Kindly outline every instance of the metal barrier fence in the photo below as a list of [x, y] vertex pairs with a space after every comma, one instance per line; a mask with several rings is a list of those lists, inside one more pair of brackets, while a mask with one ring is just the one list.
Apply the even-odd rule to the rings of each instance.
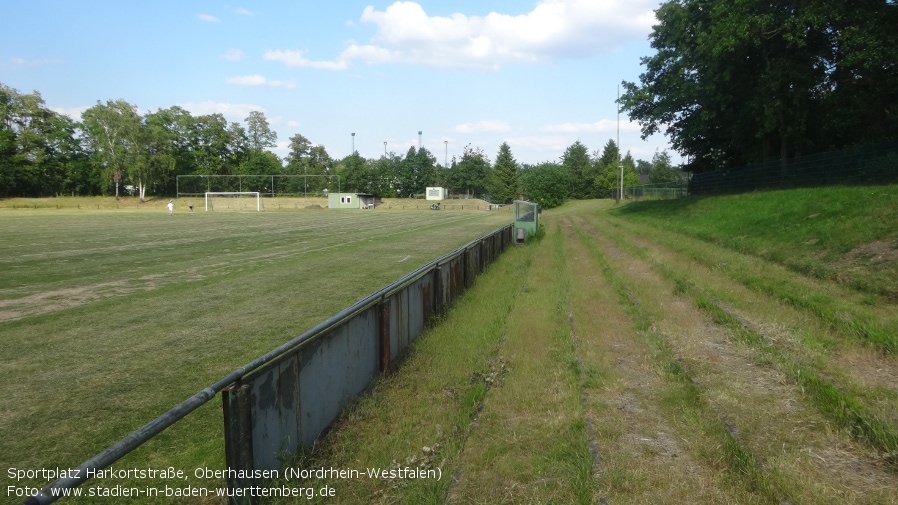
[[738, 193], [752, 191], [826, 186], [842, 184], [878, 184], [898, 182], [898, 141], [882, 143], [817, 154], [786, 160], [780, 160], [729, 169], [693, 174], [689, 182], [689, 195]]
[[[475, 278], [512, 243], [512, 227], [511, 223], [433, 261], [331, 317], [294, 339], [234, 371], [83, 463], [67, 476], [56, 480], [23, 501], [21, 505], [49, 504], [60, 498], [57, 490], [77, 487], [87, 480], [88, 471], [104, 469], [201, 406], [222, 392], [225, 428], [226, 467], [235, 470], [255, 470], [276, 469], [302, 446], [309, 446], [325, 431], [347, 405], [369, 386], [380, 373], [389, 373], [392, 365], [424, 330], [431, 317], [446, 309], [450, 303], [472, 285]], [[228, 487], [243, 488], [258, 485], [254, 481], [229, 478]]]
[[[624, 199], [631, 199], [635, 200], [648, 199], [660, 200], [663, 199], [675, 199], [687, 196], [687, 188], [685, 183], [658, 183], [654, 184], [647, 184], [636, 186], [627, 186], [623, 188], [623, 193]], [[618, 199], [619, 190], [615, 188], [612, 192], [612, 198]]]

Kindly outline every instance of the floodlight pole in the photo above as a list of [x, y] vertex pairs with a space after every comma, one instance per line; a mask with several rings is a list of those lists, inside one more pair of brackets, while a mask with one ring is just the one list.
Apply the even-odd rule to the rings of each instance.
[[448, 140], [444, 140], [445, 147], [444, 162], [444, 168], [448, 168]]
[[352, 150], [351, 154], [353, 154], [355, 153], [354, 144], [355, 132], [351, 133], [352, 139]]
[[385, 141], [383, 142], [384, 146], [384, 156], [386, 159], [387, 153], [387, 141]]
[[620, 191], [618, 197], [618, 203], [622, 202], [623, 196], [624, 175], [623, 166], [621, 159], [620, 132], [620, 107], [619, 100], [620, 96], [619, 91], [619, 83], [617, 89], [617, 137], [618, 159], [620, 170]]
[[418, 149], [420, 150], [422, 146], [422, 131], [418, 131], [419, 141]]

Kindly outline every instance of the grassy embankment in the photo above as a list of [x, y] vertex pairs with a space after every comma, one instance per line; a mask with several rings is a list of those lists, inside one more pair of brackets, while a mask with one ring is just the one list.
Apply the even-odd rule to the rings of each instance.
[[323, 443], [296, 463], [302, 467], [438, 468], [442, 480], [318, 480], [303, 484], [334, 486], [341, 503], [785, 503], [898, 503], [898, 369], [894, 344], [898, 321], [895, 301], [898, 200], [895, 186], [789, 191], [726, 197], [635, 203], [615, 209], [607, 202], [575, 202], [545, 213], [546, 239], [508, 252], [414, 349], [402, 370], [381, 382], [350, 411]]

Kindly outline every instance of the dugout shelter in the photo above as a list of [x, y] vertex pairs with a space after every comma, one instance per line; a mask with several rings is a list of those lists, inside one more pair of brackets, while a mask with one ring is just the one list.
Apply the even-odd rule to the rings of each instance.
[[535, 235], [538, 227], [539, 207], [537, 203], [521, 200], [514, 200], [513, 205], [514, 222], [513, 224], [515, 244], [523, 244], [528, 236]]
[[328, 208], [333, 209], [372, 209], [381, 204], [383, 199], [378, 195], [362, 193], [330, 193], [328, 196]]

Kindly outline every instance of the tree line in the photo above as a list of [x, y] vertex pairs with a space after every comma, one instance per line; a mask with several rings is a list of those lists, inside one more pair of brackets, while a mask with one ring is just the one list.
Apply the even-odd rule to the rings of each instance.
[[664, 2], [656, 12], [657, 21], [649, 38], [655, 54], [641, 59], [645, 69], [637, 83], [623, 82], [625, 92], [619, 100], [623, 110], [641, 126], [644, 137], [661, 131], [668, 136], [675, 151], [688, 158], [685, 169], [695, 173], [787, 159], [898, 138], [898, 3], [894, 0], [724, 0], [679, 0]]
[[633, 159], [629, 153], [622, 157], [615, 142], [610, 139], [602, 151], [591, 153], [579, 140], [569, 147], [559, 161], [530, 165], [517, 163], [508, 144], [503, 142], [493, 162], [482, 149], [468, 145], [444, 167], [426, 147], [410, 147], [404, 155], [390, 152], [381, 157], [365, 159], [356, 152], [335, 161], [323, 146], [298, 133], [289, 138], [288, 154], [282, 159], [270, 151], [278, 139], [263, 112], [251, 111], [243, 123], [228, 122], [221, 113], [195, 116], [178, 105], [141, 115], [136, 106], [120, 99], [97, 103], [83, 112], [79, 122], [47, 108], [38, 91], [26, 95], [0, 83], [0, 196], [116, 195], [135, 194], [143, 201], [148, 195], [175, 195], [177, 175], [305, 175], [300, 193], [319, 193], [332, 185], [337, 174], [342, 191], [366, 192], [388, 197], [412, 197], [423, 194], [428, 186], [446, 187], [454, 194], [486, 199], [497, 204], [510, 201], [522, 194], [548, 208], [570, 199], [606, 197], [619, 185], [620, 169], [624, 170], [626, 186], [638, 185], [640, 173], [654, 182], [682, 181], [683, 173], [673, 166], [666, 152], [657, 153], [651, 162]]

